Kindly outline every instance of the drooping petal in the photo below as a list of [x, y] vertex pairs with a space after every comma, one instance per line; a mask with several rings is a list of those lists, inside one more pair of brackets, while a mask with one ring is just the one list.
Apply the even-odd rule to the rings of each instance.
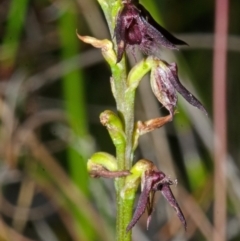
[[165, 183], [160, 185], [159, 184], [159, 189], [164, 197], [168, 202], [174, 209], [176, 212], [178, 217], [183, 225], [186, 231], [187, 227], [187, 224], [184, 216], [174, 196], [169, 186], [169, 184]]
[[151, 192], [152, 185], [152, 181], [150, 180], [146, 180], [145, 184], [139, 198], [136, 209], [135, 210], [133, 217], [131, 221], [128, 225], [126, 229], [127, 232], [131, 230], [135, 225], [144, 212], [147, 206], [149, 193]]
[[192, 105], [203, 111], [206, 115], [208, 115], [207, 111], [198, 99], [185, 88], [181, 83], [178, 77], [178, 73], [177, 66], [175, 63], [172, 63], [168, 65], [172, 73], [173, 74], [169, 76], [169, 80], [170, 80], [172, 84], [179, 93]]

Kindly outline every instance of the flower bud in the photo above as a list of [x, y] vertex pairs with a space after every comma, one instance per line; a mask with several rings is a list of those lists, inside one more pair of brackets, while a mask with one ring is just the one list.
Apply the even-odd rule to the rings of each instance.
[[128, 91], [130, 91], [135, 90], [138, 86], [141, 80], [147, 73], [147, 72], [151, 70], [152, 66], [154, 66], [156, 60], [151, 56], [141, 61], [134, 66], [129, 73], [127, 81], [128, 87]]
[[152, 68], [150, 81], [153, 93], [162, 105], [169, 111], [171, 116], [173, 116], [175, 107], [177, 102], [177, 96], [176, 91], [170, 80], [172, 77], [172, 73], [170, 69], [164, 62], [159, 60], [157, 65]]
[[104, 152], [96, 152], [98, 153], [94, 153], [90, 159], [88, 160], [87, 167], [89, 174], [93, 177], [98, 177], [113, 178], [126, 176], [130, 174], [130, 172], [128, 171], [118, 171], [117, 168], [117, 162], [114, 156]]
[[109, 154], [105, 152], [96, 152], [98, 153], [94, 153], [88, 161], [87, 166], [88, 171], [90, 171], [95, 167], [93, 166], [99, 165], [103, 166], [105, 168], [110, 171], [116, 171], [117, 169], [117, 162], [115, 157], [110, 154]]
[[106, 126], [107, 129], [115, 146], [125, 144], [126, 140], [125, 141], [125, 136], [123, 127], [122, 122], [118, 116], [113, 112], [109, 110], [106, 110], [100, 114], [100, 120], [103, 125]]

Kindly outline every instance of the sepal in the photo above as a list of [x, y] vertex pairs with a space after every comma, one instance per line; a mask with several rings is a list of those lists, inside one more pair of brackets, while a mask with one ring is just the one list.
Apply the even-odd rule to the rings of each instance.
[[112, 42], [106, 39], [102, 40], [97, 39], [93, 37], [87, 36], [82, 36], [77, 33], [77, 37], [82, 41], [86, 43], [90, 44], [95, 47], [98, 48], [100, 48], [102, 52], [102, 54], [105, 59], [109, 64], [111, 66], [115, 65], [116, 61], [116, 55], [113, 49], [113, 45]]

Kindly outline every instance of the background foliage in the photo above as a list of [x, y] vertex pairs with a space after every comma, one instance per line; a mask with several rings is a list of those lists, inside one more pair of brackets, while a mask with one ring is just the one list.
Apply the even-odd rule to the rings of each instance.
[[[115, 195], [112, 182], [108, 180], [90, 180], [86, 172], [86, 160], [94, 151], [103, 150], [114, 154], [114, 149], [107, 132], [99, 123], [99, 113], [107, 109], [114, 109], [115, 104], [111, 93], [109, 81], [110, 71], [99, 51], [78, 41], [76, 34], [76, 29], [83, 35], [91, 35], [97, 38], [110, 38], [103, 15], [96, 1], [92, 0], [40, 0], [1, 0], [0, 5], [0, 159], [0, 240], [46, 240], [50, 241], [73, 240], [113, 240], [115, 219]], [[159, 22], [190, 45], [174, 52], [163, 50], [162, 57], [169, 62], [173, 61], [178, 62], [182, 82], [201, 99], [209, 113], [208, 119], [201, 112], [187, 104], [179, 97], [179, 112], [174, 121], [165, 127], [142, 138], [135, 159], [143, 157], [154, 161], [160, 169], [173, 178], [178, 178], [179, 185], [173, 189], [187, 218], [188, 230], [186, 234], [171, 208], [167, 206], [165, 201], [159, 196], [149, 231], [146, 231], [144, 216], [133, 232], [133, 240], [212, 240], [213, 222], [214, 189], [213, 176], [214, 171], [213, 156], [213, 90], [212, 85], [214, 21], [215, 6], [213, 1], [144, 0], [142, 2]], [[239, 15], [240, 1], [232, 0], [230, 4], [227, 73], [227, 141], [228, 155], [226, 172], [227, 178], [227, 240], [240, 240], [240, 202], [239, 183], [240, 154], [239, 150], [240, 138], [239, 118], [240, 92], [239, 80], [240, 22]], [[160, 116], [164, 110], [157, 102], [150, 90], [149, 81], [145, 80], [141, 83], [136, 102], [136, 119], [145, 120]]]

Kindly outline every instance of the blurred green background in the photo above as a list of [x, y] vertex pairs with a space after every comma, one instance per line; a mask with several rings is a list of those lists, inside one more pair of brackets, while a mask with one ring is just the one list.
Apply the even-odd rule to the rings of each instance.
[[[109, 81], [110, 71], [99, 50], [80, 42], [76, 35], [76, 30], [82, 35], [89, 35], [98, 38], [110, 38], [105, 20], [96, 0], [0, 0], [0, 176], [0, 240], [9, 241], [37, 240], [41, 241], [114, 240], [115, 224], [115, 197], [114, 186], [112, 180], [90, 179], [86, 171], [86, 160], [96, 151], [106, 151], [114, 154], [114, 149], [107, 132], [99, 121], [99, 114], [106, 109], [115, 110], [115, 103], [111, 93]], [[213, 175], [214, 170], [213, 157], [213, 126], [212, 122], [213, 110], [213, 50], [215, 1], [141, 0], [159, 22], [178, 37], [190, 45], [177, 51], [163, 50], [162, 57], [165, 61], [178, 63], [182, 83], [200, 99], [208, 111], [209, 119], [179, 96], [178, 113], [173, 122], [160, 129], [141, 138], [135, 159], [146, 158], [155, 162], [160, 169], [173, 178], [177, 178], [179, 183], [173, 190], [186, 216], [189, 230], [185, 233], [174, 212], [159, 195], [149, 230], [145, 228], [146, 216], [143, 217], [133, 231], [133, 240], [143, 241], [154, 240], [192, 240], [196, 241], [211, 240], [213, 217], [214, 190]], [[240, 74], [239, 70], [240, 56], [240, 0], [231, 0], [230, 4], [227, 67], [227, 143], [228, 153], [226, 173], [227, 179], [227, 241], [240, 240], [240, 191], [240, 130], [239, 126], [240, 112]], [[165, 110], [158, 104], [149, 87], [149, 82], [145, 80], [140, 85], [136, 101], [136, 119], [146, 120], [165, 114]]]

